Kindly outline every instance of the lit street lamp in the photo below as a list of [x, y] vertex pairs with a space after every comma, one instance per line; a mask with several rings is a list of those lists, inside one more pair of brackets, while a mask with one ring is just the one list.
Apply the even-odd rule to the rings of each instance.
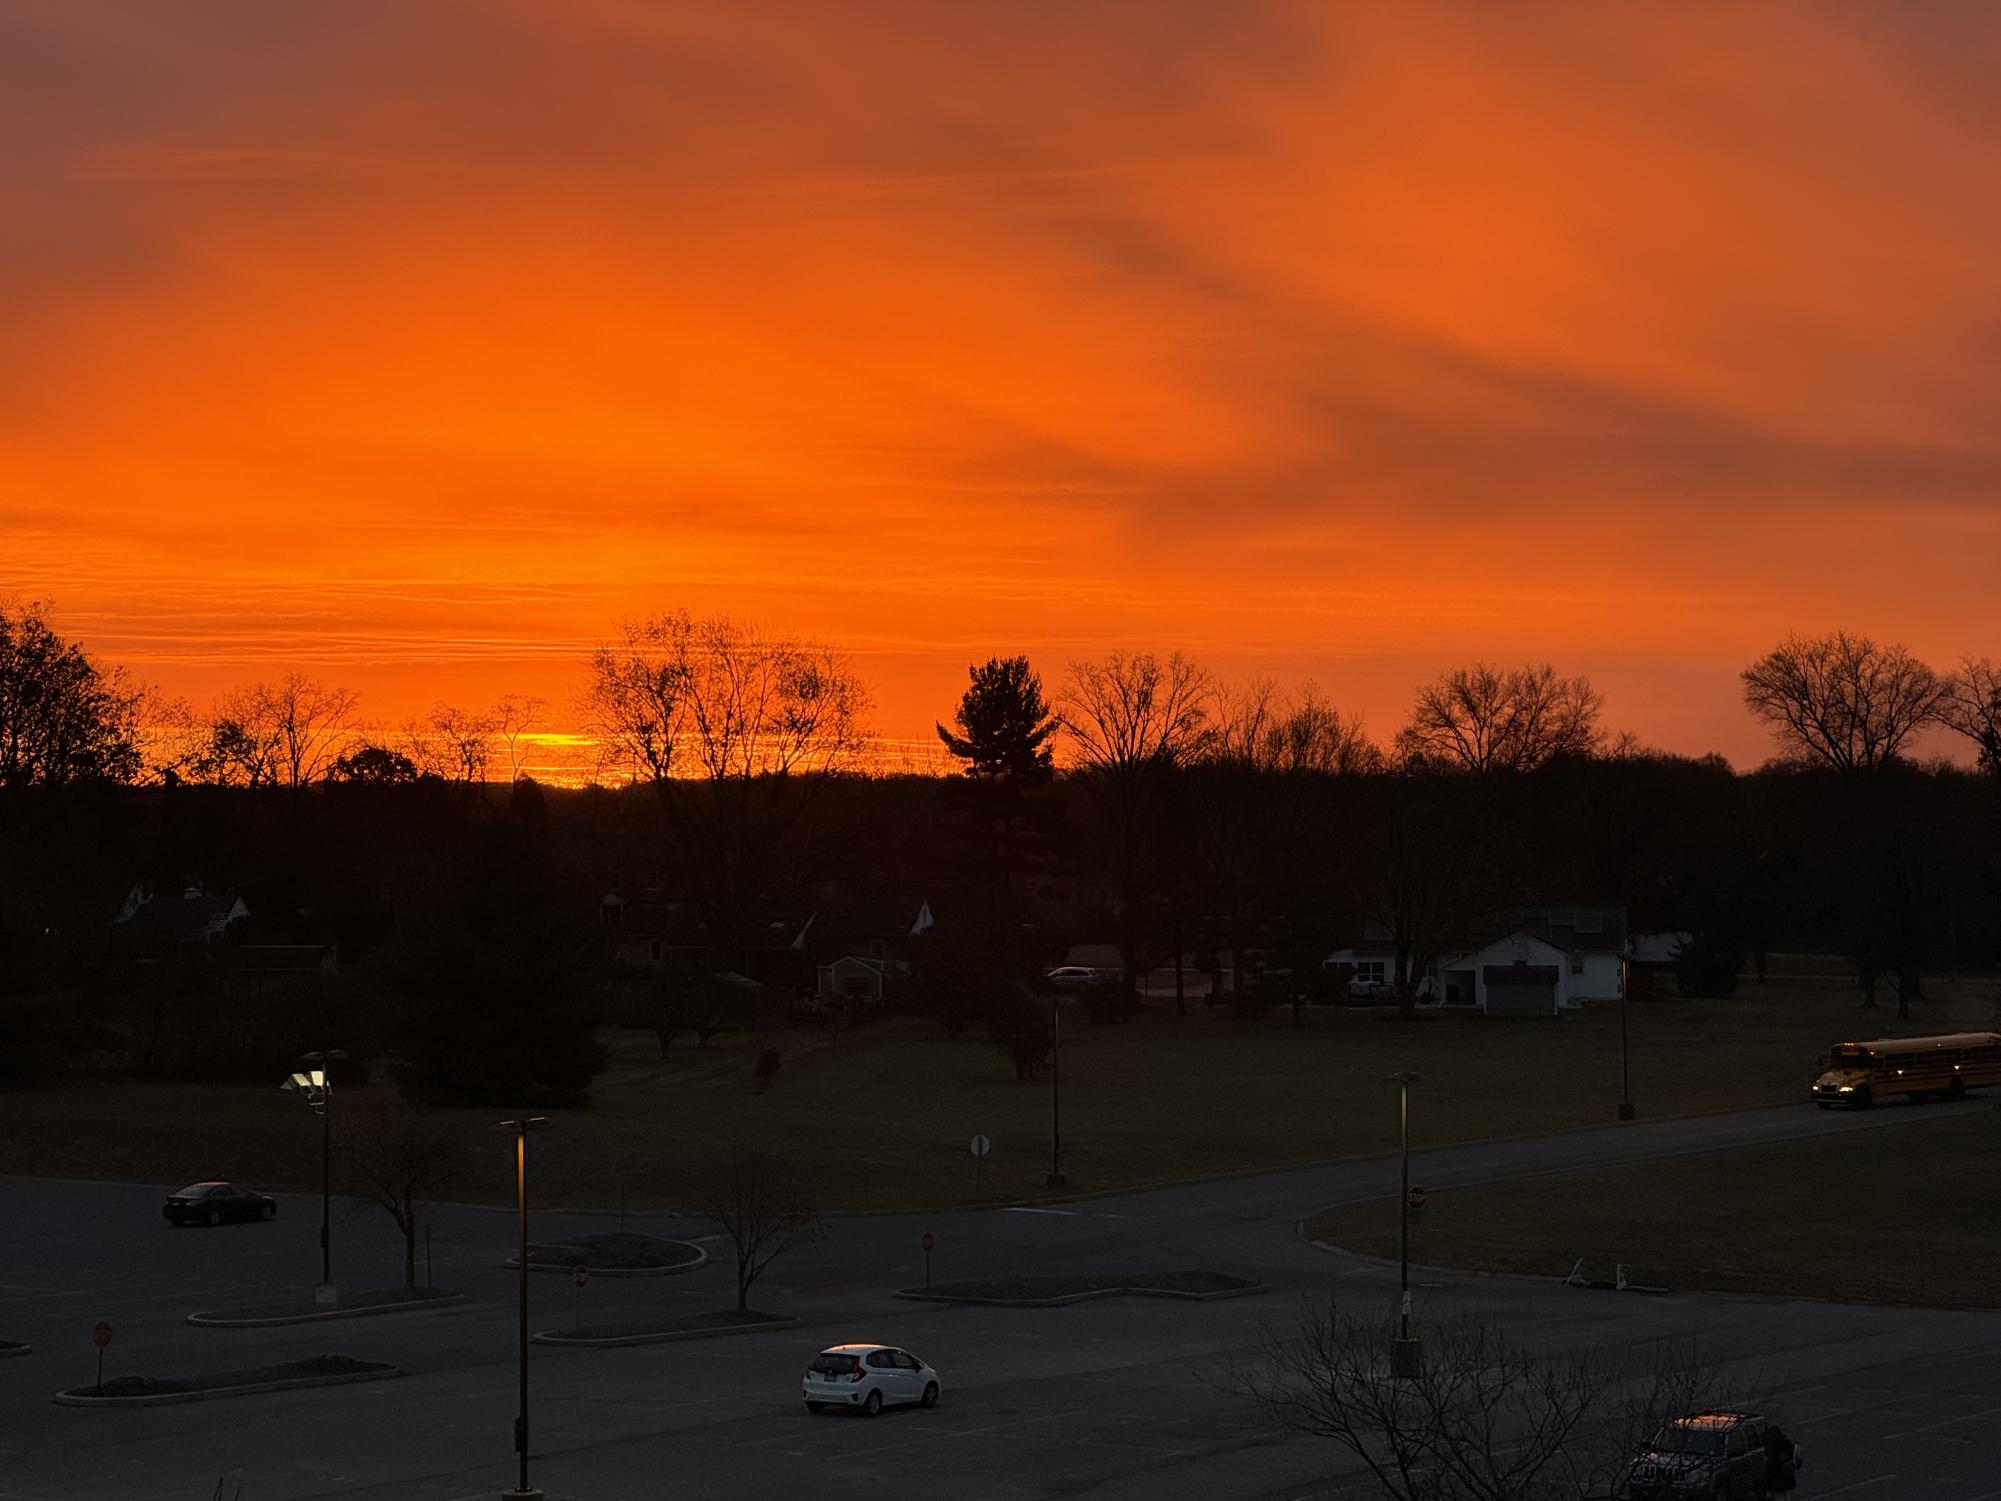
[[515, 1445], [519, 1458], [518, 1487], [501, 1493], [505, 1501], [539, 1501], [544, 1493], [529, 1486], [528, 1466], [529, 1454], [528, 1377], [529, 1322], [528, 1297], [529, 1268], [526, 1181], [526, 1141], [529, 1132], [546, 1125], [545, 1117], [524, 1117], [499, 1123], [492, 1129], [513, 1133], [516, 1142], [517, 1213], [519, 1237], [519, 1407], [515, 1425]]
[[1414, 1378], [1419, 1374], [1420, 1347], [1410, 1330], [1411, 1297], [1409, 1287], [1410, 1193], [1409, 1170], [1408, 1097], [1409, 1085], [1422, 1079], [1418, 1073], [1399, 1070], [1387, 1077], [1399, 1084], [1400, 1184], [1400, 1202], [1401, 1224], [1399, 1331], [1393, 1342], [1391, 1372], [1393, 1377]]
[[331, 1304], [336, 1298], [330, 1267], [330, 1189], [331, 1101], [333, 1093], [332, 1065], [347, 1060], [347, 1053], [338, 1049], [305, 1053], [300, 1060], [307, 1068], [295, 1072], [281, 1085], [281, 1089], [298, 1091], [322, 1121], [322, 1184], [323, 1211], [320, 1241], [322, 1252], [322, 1275], [316, 1293], [316, 1301]]

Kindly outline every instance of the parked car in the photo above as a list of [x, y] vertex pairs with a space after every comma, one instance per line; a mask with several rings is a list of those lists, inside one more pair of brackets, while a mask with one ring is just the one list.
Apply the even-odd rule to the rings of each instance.
[[1097, 970], [1087, 966], [1067, 965], [1047, 971], [1044, 978], [1049, 985], [1058, 989], [1073, 989], [1094, 986], [1102, 982], [1102, 977]]
[[929, 1408], [937, 1403], [942, 1388], [937, 1371], [912, 1354], [899, 1348], [872, 1344], [844, 1344], [824, 1349], [815, 1357], [802, 1381], [802, 1394], [808, 1411], [819, 1413], [830, 1407], [845, 1407], [873, 1416], [889, 1405], [914, 1404]]
[[270, 1220], [277, 1212], [277, 1202], [270, 1197], [219, 1181], [204, 1181], [181, 1189], [167, 1199], [162, 1208], [163, 1218], [177, 1227], [195, 1224], [214, 1226], [225, 1221]]
[[1734, 1501], [1765, 1496], [1761, 1484], [1767, 1461], [1763, 1443], [1766, 1420], [1760, 1415], [1734, 1412], [1705, 1412], [1677, 1417], [1662, 1425], [1632, 1464], [1625, 1493], [1636, 1501], [1669, 1501], [1673, 1498], [1699, 1497], [1703, 1501]]

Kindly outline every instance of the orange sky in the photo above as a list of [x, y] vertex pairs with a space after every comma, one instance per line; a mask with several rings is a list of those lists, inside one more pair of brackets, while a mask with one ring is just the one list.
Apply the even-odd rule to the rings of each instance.
[[0, 18], [0, 596], [51, 600], [59, 628], [199, 706], [220, 689], [297, 668], [361, 689], [365, 714], [392, 725], [430, 702], [538, 692], [565, 722], [587, 650], [621, 618], [671, 607], [728, 611], [842, 642], [872, 682], [884, 735], [919, 740], [958, 697], [968, 660], [1025, 649], [1053, 682], [1069, 660], [1117, 646], [1183, 649], [1224, 675], [1312, 681], [1389, 736], [1419, 680], [1471, 659], [1549, 660], [1606, 691], [1608, 722], [1670, 749], [1762, 759], [1767, 742], [1737, 704], [1735, 671], [1785, 631], [1847, 627], [1906, 642], [1937, 665], [2001, 652], [2001, 104], [2001, 16], [1985, 4], [1435, 5], [1190, 3], [674, 5], [655, 0], [129, 4], [28, 0]]

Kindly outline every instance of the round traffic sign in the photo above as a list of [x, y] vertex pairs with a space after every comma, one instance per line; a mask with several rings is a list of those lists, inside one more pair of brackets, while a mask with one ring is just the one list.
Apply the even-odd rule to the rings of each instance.
[[933, 1233], [927, 1230], [921, 1235], [921, 1246], [924, 1251], [929, 1252], [935, 1247], [935, 1238]]
[[109, 1345], [113, 1336], [112, 1326], [106, 1321], [99, 1320], [94, 1326], [91, 1337], [94, 1345], [101, 1349]]
[[1411, 1187], [1407, 1192], [1407, 1204], [1410, 1209], [1417, 1210], [1423, 1208], [1426, 1198], [1426, 1191], [1421, 1187]]
[[580, 1289], [585, 1286], [589, 1278], [589, 1270], [587, 1266], [580, 1264], [573, 1269], [573, 1285]]
[[977, 1134], [971, 1138], [970, 1147], [971, 1154], [977, 1158], [982, 1158], [990, 1154], [992, 1144], [990, 1140], [985, 1134]]

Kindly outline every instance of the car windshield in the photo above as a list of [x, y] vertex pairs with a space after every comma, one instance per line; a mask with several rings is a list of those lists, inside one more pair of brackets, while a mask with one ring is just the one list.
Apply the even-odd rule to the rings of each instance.
[[843, 1353], [823, 1352], [813, 1361], [810, 1369], [821, 1374], [844, 1375], [850, 1373], [855, 1362], [855, 1357]]
[[206, 1184], [189, 1186], [175, 1193], [172, 1197], [179, 1199], [192, 1199], [205, 1197], [212, 1192], [214, 1186]]
[[1722, 1430], [1693, 1428], [1676, 1425], [1666, 1425], [1657, 1433], [1651, 1446], [1656, 1452], [1700, 1455], [1719, 1454], [1724, 1450], [1725, 1434]]

